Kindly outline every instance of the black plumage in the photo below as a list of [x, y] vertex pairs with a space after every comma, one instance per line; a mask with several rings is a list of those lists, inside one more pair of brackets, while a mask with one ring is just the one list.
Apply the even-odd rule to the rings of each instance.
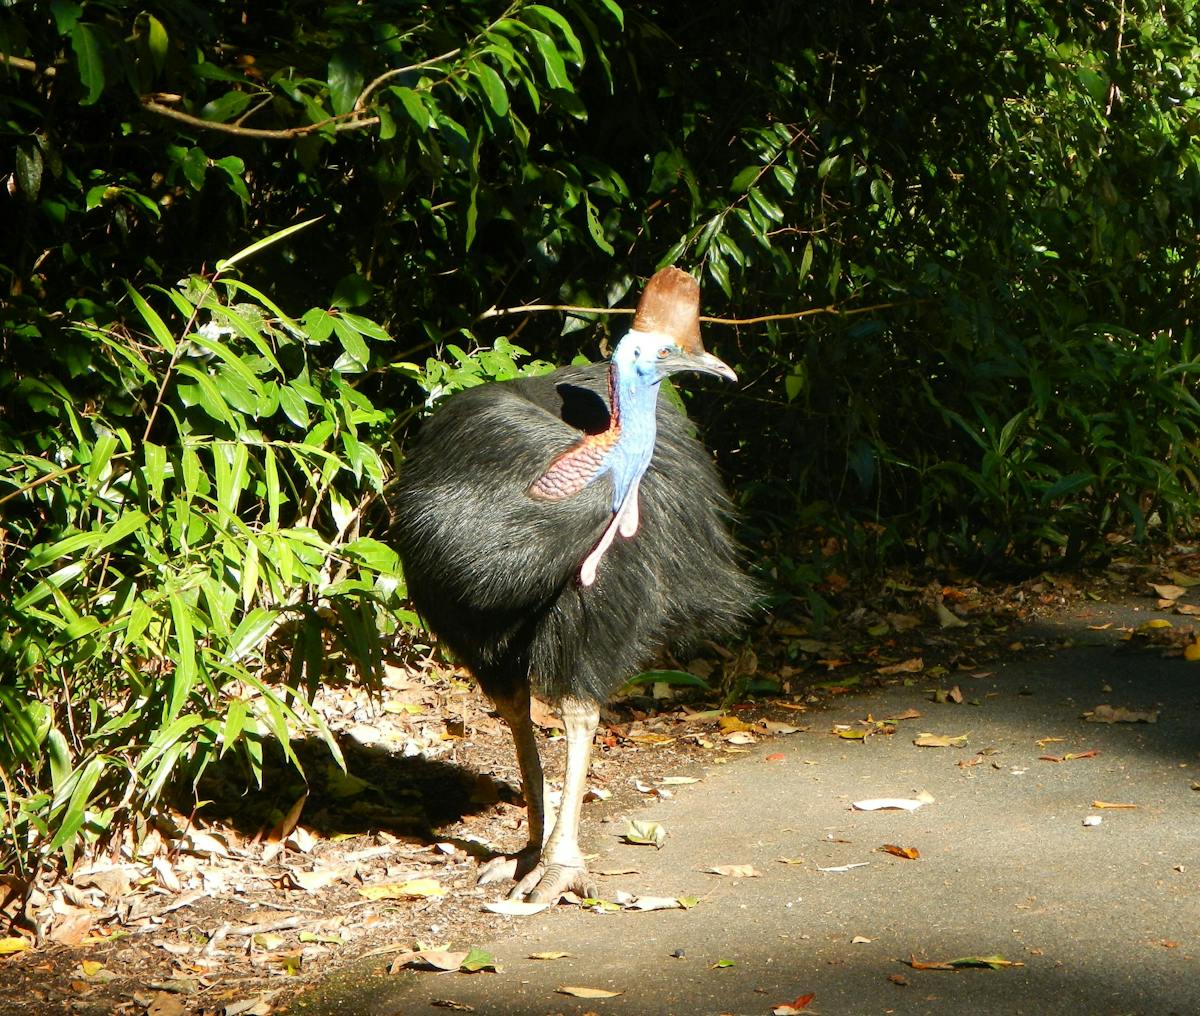
[[422, 617], [472, 672], [514, 731], [530, 813], [530, 844], [512, 864], [495, 866], [484, 875], [528, 875], [514, 892], [545, 899], [566, 888], [588, 889], [573, 827], [559, 831], [542, 858], [543, 819], [539, 766], [528, 716], [528, 691], [561, 708], [570, 728], [574, 716], [578, 755], [573, 776], [569, 742], [563, 824], [577, 823], [578, 802], [565, 799], [582, 786], [599, 704], [663, 648], [731, 634], [744, 619], [753, 592], [726, 524], [731, 506], [713, 463], [684, 415], [663, 398], [657, 402], [657, 438], [650, 463], [640, 483], [640, 525], [632, 539], [617, 538], [603, 559], [592, 586], [580, 583], [580, 564], [614, 517], [612, 481], [606, 474], [571, 496], [549, 501], [530, 496], [528, 488], [554, 458], [588, 434], [601, 434], [610, 424], [610, 367], [601, 364], [560, 369], [549, 375], [483, 385], [452, 395], [423, 427], [392, 490], [393, 535], [403, 563], [409, 594]]

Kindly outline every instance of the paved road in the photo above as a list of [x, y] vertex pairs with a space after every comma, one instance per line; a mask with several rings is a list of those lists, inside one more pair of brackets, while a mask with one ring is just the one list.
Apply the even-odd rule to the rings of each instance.
[[[662, 851], [618, 845], [610, 826], [585, 827], [585, 841], [602, 852], [595, 869], [637, 865], [640, 874], [601, 879], [603, 890], [703, 897], [694, 910], [594, 915], [566, 907], [512, 922], [510, 935], [486, 945], [503, 966], [503, 974], [375, 976], [383, 962], [330, 982], [292, 1007], [293, 1014], [436, 1014], [433, 999], [454, 999], [481, 1014], [768, 1014], [772, 1006], [812, 993], [811, 1011], [820, 1014], [1017, 1014], [1078, 1016], [1200, 1014], [1200, 791], [1200, 663], [1114, 649], [1114, 635], [1087, 630], [1106, 612], [1099, 610], [1023, 636], [1026, 644], [1075, 636], [1078, 647], [1016, 658], [988, 677], [960, 679], [964, 695], [980, 704], [935, 704], [927, 699], [927, 681], [844, 698], [808, 718], [811, 731], [778, 739], [745, 760], [713, 769], [704, 780], [640, 815], [666, 825], [670, 836]], [[910, 707], [924, 715], [862, 745], [830, 736], [832, 724], [897, 714]], [[901, 962], [996, 954], [1025, 965], [1006, 969], [918, 971]], [[1101, 704], [1160, 711], [1156, 725], [1084, 723], [1081, 712]], [[936, 800], [915, 812], [853, 812], [850, 802], [866, 798], [910, 796], [924, 789]], [[917, 748], [911, 742], [921, 732], [970, 735], [966, 748]], [[585, 1001], [554, 993], [563, 984], [622, 990], [620, 997]], [[752, 864], [762, 876], [734, 879], [701, 873], [706, 866]], [[905, 860], [876, 850], [885, 843], [918, 848], [920, 859]], [[1096, 756], [1053, 764], [1038, 756], [1092, 751]], [[573, 958], [538, 962], [530, 952], [566, 949]], [[1096, 810], [1096, 801], [1137, 804], [1134, 810]], [[862, 862], [867, 865], [838, 873], [817, 870]], [[959, 767], [987, 748], [980, 765]], [[1100, 826], [1083, 825], [1089, 814], [1102, 817]]]

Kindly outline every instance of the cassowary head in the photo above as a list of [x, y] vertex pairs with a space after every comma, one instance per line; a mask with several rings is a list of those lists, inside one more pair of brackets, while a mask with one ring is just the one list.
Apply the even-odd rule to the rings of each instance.
[[650, 277], [641, 296], [631, 329], [616, 347], [612, 359], [619, 375], [629, 378], [635, 376], [647, 384], [655, 384], [671, 374], [682, 371], [702, 372], [736, 381], [736, 374], [727, 364], [703, 349], [699, 329], [700, 292], [698, 283], [691, 274], [670, 266]]

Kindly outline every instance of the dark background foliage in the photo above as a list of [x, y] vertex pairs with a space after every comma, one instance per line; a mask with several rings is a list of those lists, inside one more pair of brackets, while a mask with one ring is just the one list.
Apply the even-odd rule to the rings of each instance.
[[[743, 377], [738, 390], [684, 392], [745, 511], [745, 538], [782, 591], [804, 595], [814, 581], [811, 535], [835, 533], [848, 565], [873, 569], [898, 561], [1028, 570], [1091, 559], [1118, 528], [1139, 536], [1188, 528], [1197, 506], [1194, 293], [1198, 249], [1198, 15], [1192, 2], [630, 5], [605, 0], [313, 3], [36, 1], [0, 3], [0, 509], [1, 692], [20, 706], [5, 733], [9, 827], [52, 853], [115, 822], [115, 772], [135, 773], [125, 803], [152, 800], [167, 778], [234, 750], [257, 772], [263, 736], [281, 737], [321, 671], [343, 659], [373, 674], [380, 632], [407, 618], [389, 549], [372, 539], [370, 500], [400, 456], [408, 426], [447, 390], [603, 352], [625, 318], [570, 313], [499, 313], [529, 303], [627, 307], [645, 276], [673, 262], [702, 278], [706, 313], [726, 319], [813, 312], [746, 325], [707, 324], [706, 339]], [[250, 687], [279, 658], [286, 685]], [[158, 709], [164, 674], [175, 689]]]

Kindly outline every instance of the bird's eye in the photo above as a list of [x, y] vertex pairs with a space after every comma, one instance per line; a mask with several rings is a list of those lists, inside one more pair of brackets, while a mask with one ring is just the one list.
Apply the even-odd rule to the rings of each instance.
[[658, 349], [657, 354], [658, 359], [662, 360], [667, 358], [670, 352], [669, 347], [664, 346]]

